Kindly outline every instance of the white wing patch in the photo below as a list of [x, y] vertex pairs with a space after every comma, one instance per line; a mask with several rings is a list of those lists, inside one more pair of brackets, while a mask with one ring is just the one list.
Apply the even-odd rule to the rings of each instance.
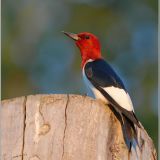
[[103, 88], [119, 105], [129, 111], [134, 111], [132, 102], [130, 97], [129, 94], [125, 92], [125, 90], [115, 87], [111, 86], [112, 87], [107, 87]]

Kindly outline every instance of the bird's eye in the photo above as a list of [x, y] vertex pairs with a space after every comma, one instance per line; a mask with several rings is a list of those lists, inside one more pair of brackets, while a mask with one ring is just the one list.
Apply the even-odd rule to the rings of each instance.
[[90, 39], [90, 36], [86, 35], [85, 38], [86, 39]]

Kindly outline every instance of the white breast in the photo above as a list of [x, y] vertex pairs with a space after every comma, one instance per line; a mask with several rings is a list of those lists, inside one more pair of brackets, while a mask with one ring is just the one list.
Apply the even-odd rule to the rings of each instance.
[[99, 99], [103, 101], [104, 103], [108, 104], [109, 103], [107, 99], [102, 95], [100, 91], [95, 88], [88, 79], [85, 74], [84, 69], [84, 67], [82, 71], [83, 79], [87, 87], [88, 95], [97, 99]]

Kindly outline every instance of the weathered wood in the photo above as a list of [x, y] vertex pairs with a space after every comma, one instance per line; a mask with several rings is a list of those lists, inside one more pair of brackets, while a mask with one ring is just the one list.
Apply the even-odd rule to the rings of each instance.
[[69, 160], [144, 160], [156, 160], [156, 152], [152, 141], [144, 129], [138, 129], [138, 140], [141, 149], [137, 148], [133, 148], [129, 157], [127, 146], [124, 141], [120, 123], [110, 109], [100, 102], [89, 97], [76, 95], [38, 95], [32, 96], [16, 98], [2, 101], [1, 114], [1, 152], [1, 160]]

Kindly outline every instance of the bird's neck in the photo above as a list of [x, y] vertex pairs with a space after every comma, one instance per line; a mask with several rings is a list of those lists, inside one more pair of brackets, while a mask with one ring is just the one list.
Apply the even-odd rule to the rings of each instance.
[[93, 60], [93, 61], [98, 59], [102, 59], [101, 52], [92, 52], [88, 53], [90, 52], [84, 53], [86, 52], [81, 52], [82, 61], [81, 66], [83, 68], [87, 61], [92, 60]]

